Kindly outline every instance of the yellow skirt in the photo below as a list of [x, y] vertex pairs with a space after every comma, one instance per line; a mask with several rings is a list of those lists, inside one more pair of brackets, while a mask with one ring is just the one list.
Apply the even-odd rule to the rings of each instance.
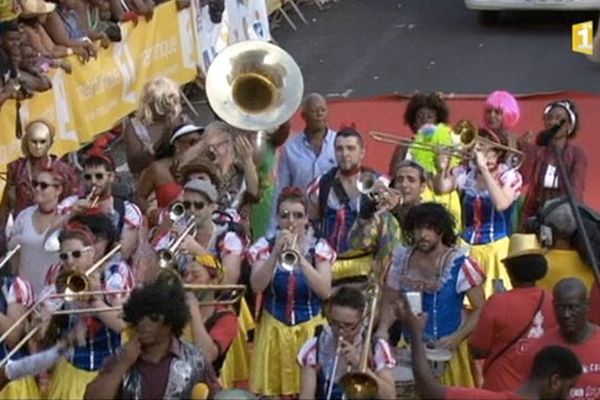
[[[477, 245], [471, 246], [470, 256], [478, 261], [486, 274], [486, 280], [484, 284], [484, 288], [486, 299], [490, 297], [493, 293], [493, 279], [502, 279], [506, 290], [510, 290], [512, 287], [508, 274], [501, 260], [507, 256], [509, 244], [509, 238], [507, 237], [491, 243], [483, 245]], [[468, 245], [465, 241], [463, 244]]]
[[440, 378], [440, 382], [445, 385], [467, 387], [475, 387], [475, 381], [472, 373], [471, 364], [471, 360], [468, 348], [467, 340], [464, 340], [459, 346], [457, 352], [449, 362], [444, 373]]
[[0, 391], [0, 399], [13, 400], [43, 399], [37, 383], [33, 376], [28, 376], [9, 383]]
[[89, 371], [77, 368], [65, 359], [61, 359], [54, 369], [52, 373], [48, 396], [48, 400], [79, 400], [83, 399], [87, 385], [98, 376], [98, 371]]
[[355, 277], [369, 276], [372, 271], [372, 267], [373, 259], [372, 255], [365, 255], [354, 258], [346, 258], [348, 259], [339, 258], [335, 261], [332, 267], [332, 281], [336, 281], [340, 279]]
[[314, 336], [316, 328], [326, 322], [322, 316], [318, 316], [301, 324], [294, 326], [288, 326], [278, 321], [267, 312], [263, 310], [262, 316], [257, 328], [256, 344], [252, 356], [252, 368], [250, 374], [250, 387], [252, 392], [267, 396], [297, 395], [300, 391], [300, 377], [301, 370], [297, 360], [297, 354], [304, 343]]
[[220, 383], [224, 389], [239, 388], [247, 389], [250, 371], [250, 362], [251, 358], [250, 351], [248, 344], [248, 332], [255, 329], [254, 319], [245, 299], [242, 298], [240, 306], [240, 313], [238, 319], [239, 327], [238, 332], [228, 351], [220, 372]]
[[434, 192], [431, 188], [427, 187], [424, 191], [421, 197], [421, 202], [434, 202], [442, 204], [452, 215], [456, 222], [456, 232], [462, 232], [462, 207], [459, 195], [456, 190], [448, 193], [439, 195]]

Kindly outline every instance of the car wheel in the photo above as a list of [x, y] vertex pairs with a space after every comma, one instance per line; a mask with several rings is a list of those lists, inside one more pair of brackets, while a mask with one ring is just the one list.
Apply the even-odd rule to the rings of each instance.
[[487, 26], [497, 24], [499, 20], [500, 15], [500, 11], [496, 11], [484, 10], [485, 11], [480, 11], [478, 16], [479, 22], [482, 26], [483, 25]]

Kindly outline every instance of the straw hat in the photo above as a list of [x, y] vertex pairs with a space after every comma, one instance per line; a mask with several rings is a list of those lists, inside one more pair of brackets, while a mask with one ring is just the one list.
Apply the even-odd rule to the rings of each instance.
[[24, 17], [33, 17], [48, 14], [54, 11], [56, 7], [56, 4], [47, 2], [43, 0], [23, 0], [21, 4], [23, 9], [21, 16]]
[[517, 233], [510, 236], [509, 248], [508, 252], [507, 257], [501, 260], [503, 262], [508, 259], [521, 256], [528, 255], [544, 255], [547, 251], [540, 244], [535, 234], [521, 234]]

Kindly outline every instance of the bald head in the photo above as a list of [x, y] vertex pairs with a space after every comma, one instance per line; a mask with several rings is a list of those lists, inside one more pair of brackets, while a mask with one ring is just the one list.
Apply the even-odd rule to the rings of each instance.
[[553, 289], [554, 297], [573, 297], [582, 299], [587, 301], [587, 289], [584, 283], [580, 280], [576, 278], [566, 278], [561, 280], [555, 285]]
[[580, 343], [587, 338], [591, 328], [587, 316], [588, 308], [587, 289], [581, 280], [574, 278], [567, 278], [558, 282], [554, 287], [553, 293], [554, 295], [553, 304], [555, 315], [559, 325], [561, 334], [566, 341], [570, 343]]
[[302, 110], [301, 114], [306, 124], [306, 133], [324, 135], [327, 131], [327, 104], [325, 98], [321, 95], [317, 93], [311, 93], [306, 95], [302, 103]]
[[327, 104], [325, 99], [321, 94], [317, 93], [310, 93], [305, 96], [302, 101], [301, 106], [302, 110], [305, 111], [315, 104], [316, 103], [323, 103]]

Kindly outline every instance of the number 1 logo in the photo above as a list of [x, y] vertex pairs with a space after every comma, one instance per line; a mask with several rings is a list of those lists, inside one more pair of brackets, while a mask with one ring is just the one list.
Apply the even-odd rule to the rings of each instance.
[[591, 55], [593, 54], [593, 47], [592, 43], [593, 37], [593, 21], [587, 21], [582, 23], [572, 25], [572, 51], [574, 52], [586, 54]]

